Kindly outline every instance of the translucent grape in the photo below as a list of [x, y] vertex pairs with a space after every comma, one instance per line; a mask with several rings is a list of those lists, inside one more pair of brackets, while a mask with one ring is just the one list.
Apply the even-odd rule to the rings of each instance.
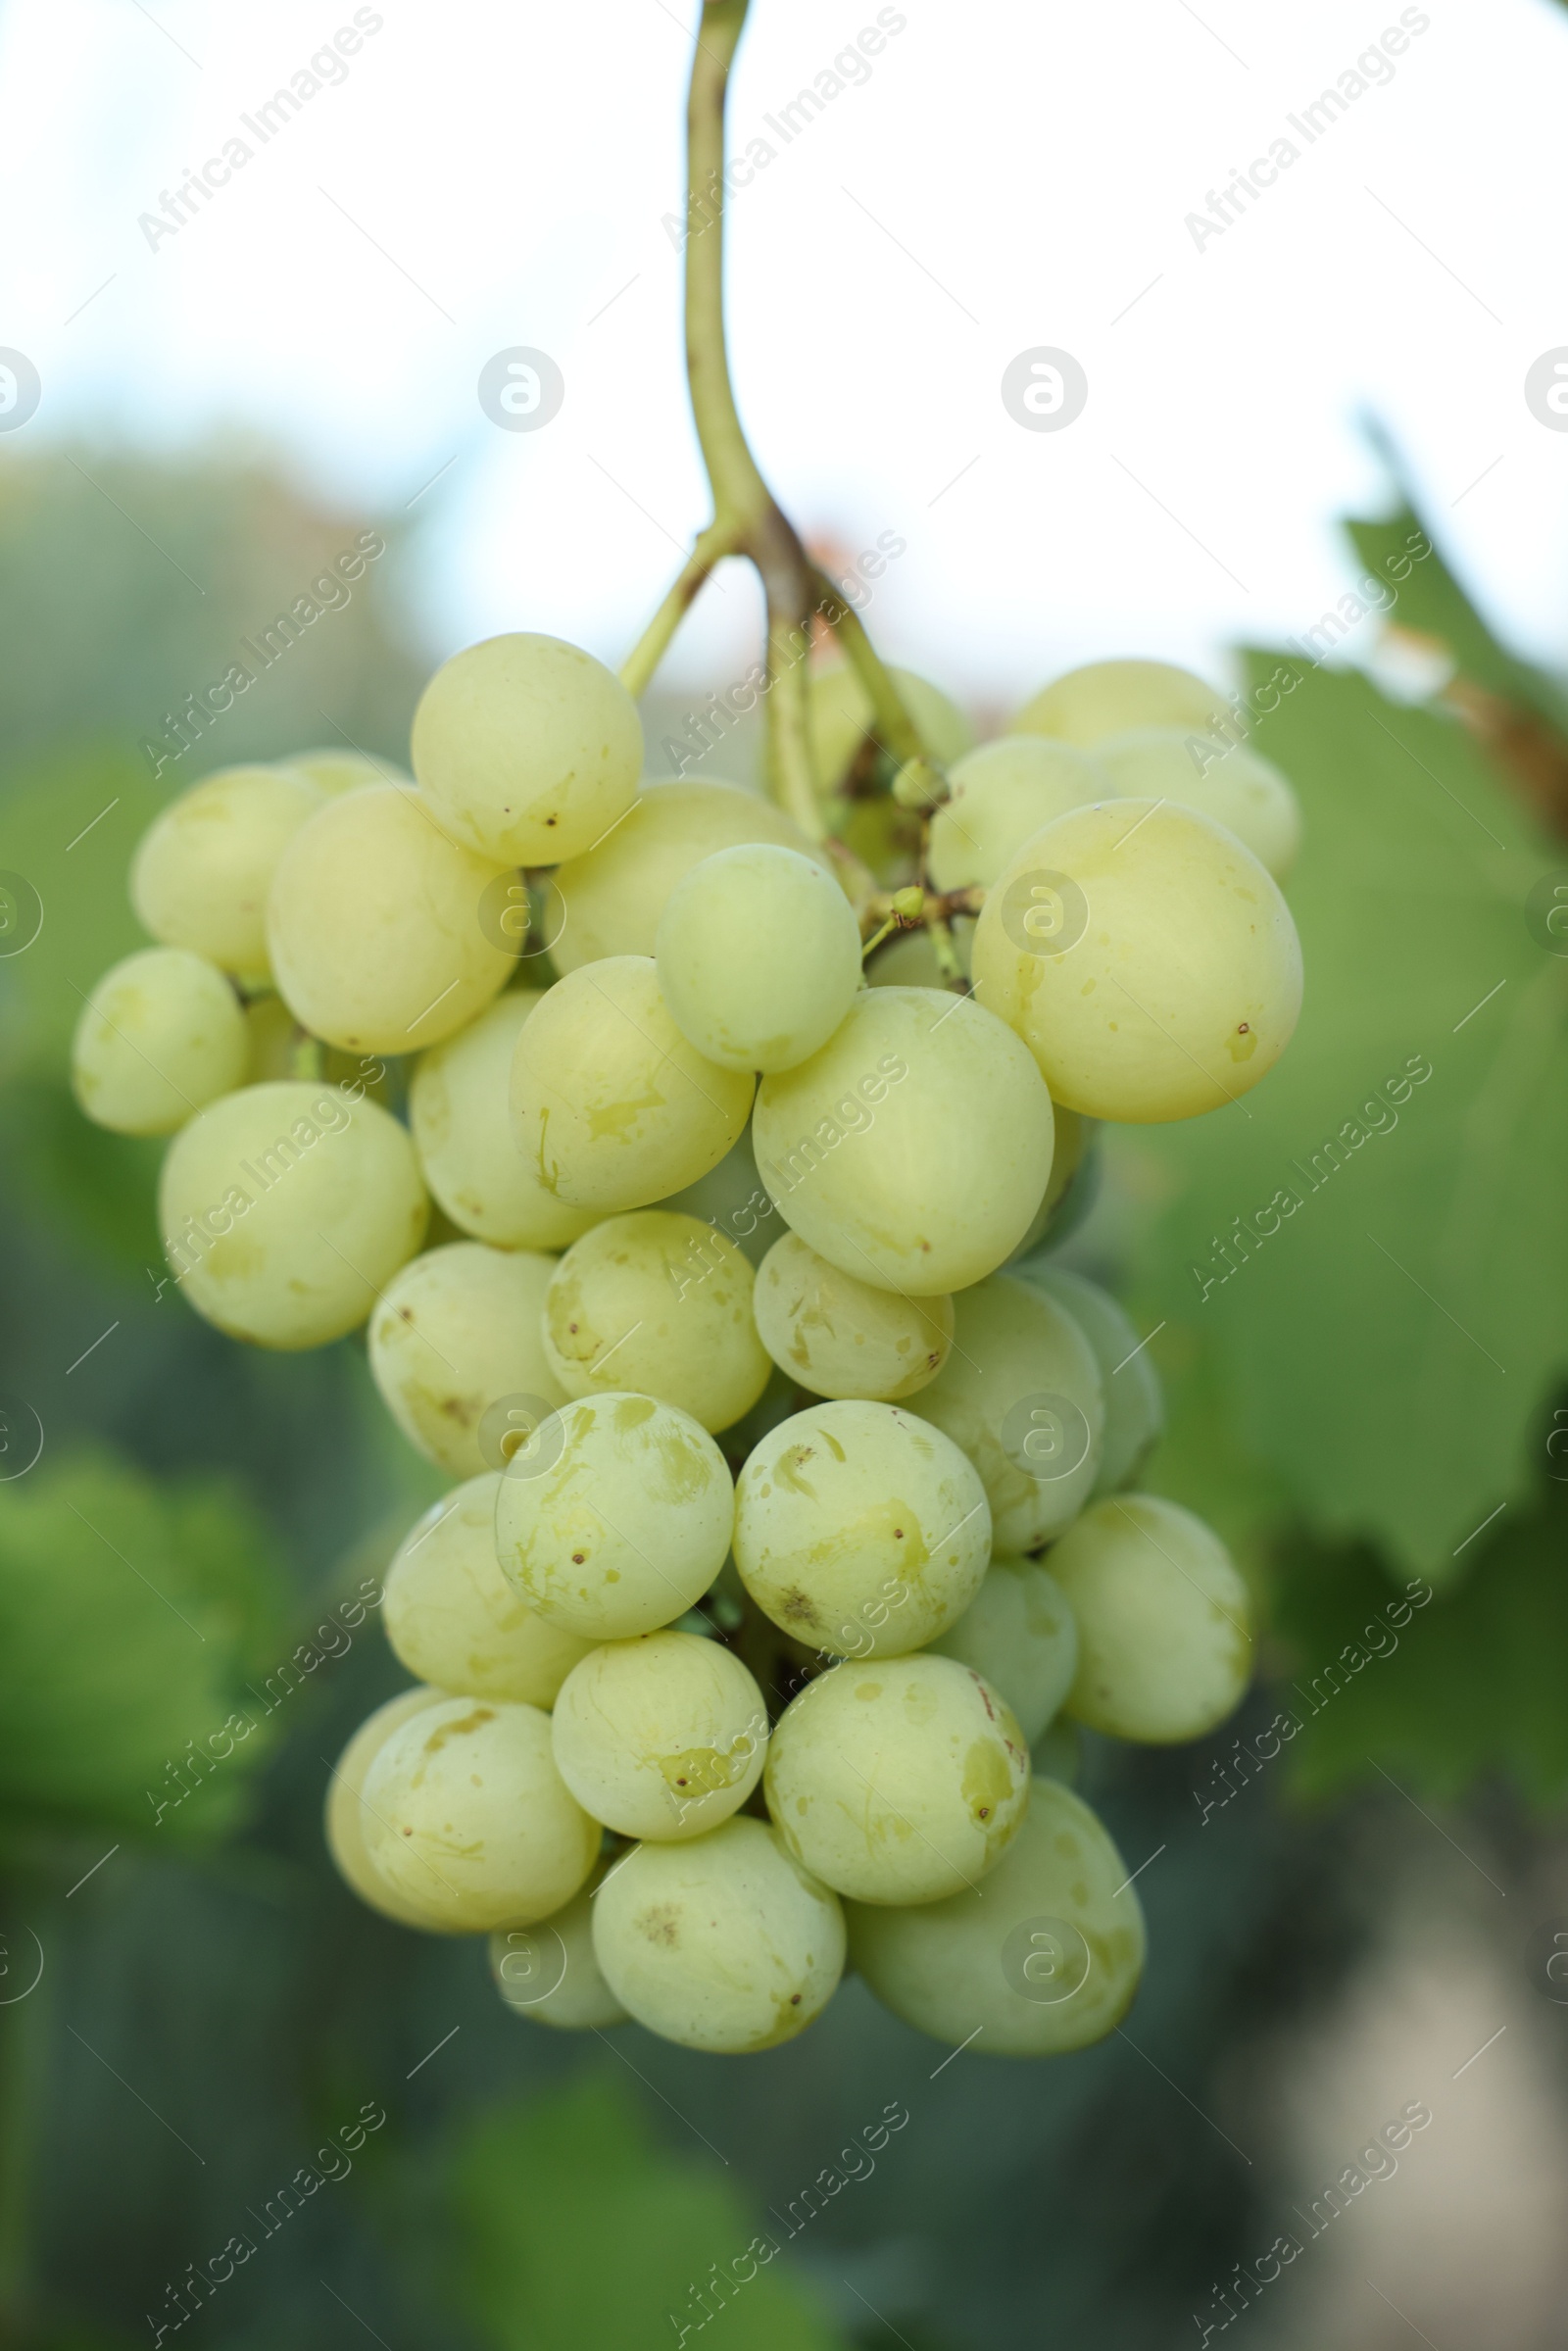
[[761, 1776], [767, 1739], [767, 1714], [760, 1688], [742, 1662], [716, 1641], [669, 1629], [595, 1648], [573, 1669], [562, 1689], [552, 1723], [556, 1765], [575, 1797], [593, 1817], [625, 1837], [684, 1840], [713, 1829], [738, 1809]]
[[744, 1130], [756, 1083], [749, 1074], [723, 1069], [702, 1057], [682, 1035], [662, 1003], [652, 958], [619, 955], [573, 973], [546, 995], [519, 1034], [511, 1076], [511, 1105], [514, 1139], [545, 1190], [563, 1201], [604, 1213], [645, 1206], [694, 1182], [722, 1159]]
[[490, 1969], [501, 1996], [513, 2015], [559, 2030], [603, 2030], [630, 2020], [608, 1985], [594, 1953], [592, 1935], [595, 1896], [612, 1863], [602, 1857], [589, 1880], [565, 1907], [531, 1928], [499, 1931], [490, 1936]]
[[[813, 668], [808, 679], [808, 715], [817, 776], [825, 789], [837, 784], [849, 770], [863, 740], [874, 724], [871, 699], [853, 666], [844, 660]], [[906, 710], [936, 761], [948, 767], [967, 751], [975, 738], [967, 716], [942, 690], [915, 672], [890, 664], [889, 673]]]
[[807, 1686], [783, 1712], [771, 1739], [763, 1782], [769, 1812], [795, 1857], [825, 1885], [859, 1902], [906, 1904], [934, 1901], [972, 1886], [996, 1865], [1022, 1824], [1029, 1793], [1029, 1758], [1019, 1726], [1004, 1702], [977, 1674], [953, 1659], [929, 1653], [842, 1663]]
[[154, 821], [135, 852], [130, 870], [130, 897], [136, 915], [156, 940], [199, 953], [223, 969], [249, 980], [265, 979], [269, 970], [266, 932], [266, 903], [275, 868], [291, 837], [321, 805], [321, 795], [304, 776], [283, 768], [244, 765], [218, 770], [173, 801]]
[[593, 1945], [607, 1983], [629, 2013], [650, 2032], [688, 2047], [732, 2054], [767, 2048], [792, 2038], [825, 2007], [840, 1980], [846, 1951], [843, 1912], [835, 1896], [798, 1866], [776, 1832], [766, 1823], [741, 1816], [691, 1841], [641, 1844], [608, 1875], [594, 1903]]
[[72, 1052], [72, 1084], [79, 1105], [97, 1124], [124, 1134], [149, 1135], [171, 1133], [207, 1102], [240, 1085], [246, 1074], [251, 1046], [244, 1013], [229, 981], [211, 961], [183, 948], [157, 948], [132, 955], [111, 968], [96, 984], [77, 1021]]
[[914, 1908], [849, 1908], [853, 1960], [876, 1997], [907, 2023], [940, 2040], [994, 2056], [1057, 2056], [1094, 2043], [1113, 2030], [1131, 2007], [1143, 1968], [1147, 1937], [1141, 1908], [1121, 1856], [1096, 1815], [1064, 1786], [1037, 1778], [1021, 1832], [981, 1887]]
[[282, 1350], [321, 1346], [357, 1327], [423, 1237], [429, 1208], [407, 1131], [355, 1088], [274, 1081], [222, 1096], [188, 1122], [170, 1145], [160, 1180], [159, 1212], [166, 1255], [194, 1309], [231, 1336]]
[[1075, 1678], [1078, 1651], [1077, 1629], [1063, 1592], [1044, 1564], [1029, 1558], [999, 1556], [994, 1559], [972, 1602], [960, 1618], [929, 1646], [974, 1670], [998, 1691], [1015, 1715], [1026, 1742], [1033, 1746], [1063, 1704]]
[[1123, 799], [1070, 812], [1032, 837], [988, 896], [975, 941], [974, 983], [985, 1004], [1029, 1043], [1054, 1099], [1093, 1116], [1140, 1124], [1188, 1117], [1239, 1099], [1274, 1065], [1294, 1030], [1301, 1000], [1301, 953], [1288, 908], [1273, 879], [1233, 835], [1187, 808]]
[[1040, 691], [1013, 719], [1012, 731], [1053, 737], [1082, 746], [1099, 745], [1105, 737], [1148, 726], [1172, 726], [1213, 731], [1233, 722], [1223, 695], [1190, 672], [1163, 662], [1133, 660], [1114, 660], [1087, 664], [1068, 672]]
[[1049, 1093], [1013, 1032], [974, 1002], [923, 989], [862, 990], [831, 1042], [798, 1069], [763, 1078], [758, 1094], [753, 1138], [760, 1171], [786, 1221], [819, 1255], [873, 1286], [923, 1297], [961, 1290], [1001, 1264], [1026, 1232], [1039, 1205], [1053, 1152], [1053, 1113]]
[[1299, 806], [1291, 784], [1277, 766], [1250, 748], [1179, 727], [1151, 726], [1116, 735], [1095, 747], [1116, 792], [1148, 799], [1165, 798], [1200, 811], [1235, 834], [1278, 881], [1284, 881], [1298, 852], [1303, 827]]
[[637, 1392], [675, 1404], [711, 1432], [727, 1429], [755, 1405], [768, 1379], [771, 1364], [753, 1318], [754, 1270], [737, 1244], [694, 1217], [650, 1208], [610, 1218], [582, 1237], [563, 1256], [551, 1279], [544, 1309], [543, 1341], [552, 1371], [566, 1396], [581, 1396], [612, 1390]]
[[391, 1647], [410, 1673], [451, 1694], [513, 1700], [550, 1709], [564, 1679], [589, 1651], [590, 1644], [530, 1610], [503, 1575], [496, 1557], [494, 1524], [499, 1473], [491, 1470], [466, 1482], [424, 1513], [396, 1552], [384, 1581], [383, 1623]]
[[1150, 1495], [1126, 1495], [1096, 1502], [1053, 1550], [1050, 1562], [1072, 1606], [1080, 1634], [1079, 1668], [1066, 1710], [1089, 1728], [1146, 1743], [1173, 1743], [1200, 1738], [1233, 1711], [1250, 1684], [1253, 1663], [1250, 1597], [1225, 1547], [1202, 1522], [1173, 1502]]
[[643, 758], [642, 730], [634, 702], [614, 674], [583, 650], [552, 636], [514, 632], [481, 641], [449, 659], [428, 682], [414, 716], [411, 749], [416, 775], [470, 848], [506, 865], [553, 865], [587, 852], [632, 806]]
[[994, 884], [1022, 843], [1054, 817], [1124, 788], [1112, 783], [1096, 755], [1035, 734], [1001, 737], [970, 752], [951, 769], [951, 800], [935, 812], [930, 833], [930, 876], [943, 891]]
[[1101, 1458], [1091, 1498], [1117, 1492], [1132, 1483], [1164, 1429], [1162, 1390], [1145, 1342], [1115, 1298], [1095, 1283], [1046, 1260], [1017, 1269], [1020, 1277], [1064, 1307], [1093, 1347], [1101, 1372], [1105, 1413]]
[[427, 1185], [453, 1224], [497, 1247], [554, 1250], [565, 1247], [595, 1222], [599, 1211], [571, 1206], [542, 1186], [535, 1169], [520, 1153], [513, 1131], [509, 1107], [510, 1074], [521, 1027], [543, 999], [539, 990], [509, 989], [465, 1028], [419, 1056], [409, 1089], [410, 1123]]
[[372, 1864], [366, 1846], [363, 1788], [368, 1771], [386, 1740], [407, 1722], [443, 1700], [444, 1690], [423, 1687], [404, 1691], [377, 1708], [354, 1734], [331, 1772], [324, 1806], [324, 1837], [330, 1857], [347, 1886], [365, 1904], [403, 1925], [443, 1931], [421, 1908], [400, 1896]]
[[771, 1359], [803, 1388], [828, 1398], [866, 1398], [892, 1402], [918, 1393], [940, 1372], [951, 1347], [956, 1323], [952, 1297], [940, 1294], [916, 1300], [857, 1279], [817, 1254], [798, 1234], [786, 1232], [772, 1245], [758, 1275], [754, 1304], [758, 1332]]
[[551, 1408], [565, 1399], [549, 1367], [539, 1326], [554, 1260], [534, 1252], [498, 1250], [476, 1242], [457, 1242], [423, 1252], [387, 1285], [369, 1323], [369, 1367], [387, 1408], [411, 1444], [456, 1478], [472, 1478], [498, 1463], [481, 1446], [485, 1415], [511, 1398], [538, 1399]]
[[794, 1067], [824, 1045], [842, 1020], [860, 984], [860, 938], [856, 918], [838, 882], [818, 864], [793, 851], [764, 842], [721, 851], [691, 868], [672, 890], [660, 920], [655, 951], [661, 993], [679, 1028], [707, 1058], [729, 1069], [777, 1071]]

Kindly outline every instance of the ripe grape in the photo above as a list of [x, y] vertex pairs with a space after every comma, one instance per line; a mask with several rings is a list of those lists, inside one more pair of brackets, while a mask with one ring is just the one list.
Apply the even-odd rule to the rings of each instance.
[[678, 1406], [711, 1432], [727, 1429], [753, 1407], [766, 1384], [771, 1366], [753, 1318], [754, 1269], [736, 1243], [693, 1217], [659, 1208], [608, 1218], [572, 1245], [553, 1273], [544, 1304], [543, 1343], [553, 1375], [566, 1395], [578, 1397], [612, 1389], [649, 1395]]
[[1284, 881], [1299, 849], [1302, 827], [1300, 808], [1292, 785], [1278, 767], [1246, 745], [1234, 745], [1182, 728], [1150, 726], [1108, 738], [1095, 748], [1116, 792], [1147, 799], [1165, 798], [1196, 809], [1236, 835], [1277, 880]]
[[244, 1013], [228, 980], [212, 962], [186, 949], [166, 947], [142, 951], [117, 963], [98, 980], [78, 1019], [72, 1049], [72, 1085], [80, 1107], [98, 1124], [122, 1134], [169, 1134], [209, 1102], [238, 1086], [246, 1075], [251, 1046]]
[[530, 1610], [503, 1575], [496, 1557], [494, 1524], [499, 1473], [492, 1470], [466, 1482], [423, 1513], [394, 1556], [384, 1580], [383, 1622], [391, 1649], [412, 1674], [451, 1694], [520, 1701], [550, 1710], [566, 1676], [589, 1651], [589, 1643]]
[[692, 1607], [717, 1576], [728, 1550], [735, 1507], [728, 1466], [712, 1438], [688, 1414], [645, 1396], [613, 1393], [564, 1404], [514, 1457], [496, 1497], [496, 1544], [502, 1570], [529, 1603], [550, 1621], [596, 1641], [626, 1639], [668, 1625]]
[[594, 1818], [625, 1837], [682, 1840], [710, 1831], [738, 1809], [761, 1776], [767, 1739], [767, 1716], [760, 1690], [743, 1663], [716, 1641], [666, 1629], [594, 1648], [566, 1677], [553, 1714], [553, 1741], [557, 1768], [574, 1796]]
[[1161, 661], [1114, 660], [1087, 664], [1069, 671], [1040, 691], [1012, 720], [1012, 731], [1049, 736], [1082, 746], [1098, 746], [1105, 737], [1148, 726], [1174, 726], [1213, 732], [1232, 722], [1224, 697], [1191, 672]]
[[1108, 777], [1097, 755], [1036, 734], [1003, 736], [966, 754], [951, 770], [951, 799], [935, 812], [930, 831], [930, 874], [938, 890], [994, 885], [1022, 843], [1057, 815], [1125, 788]]
[[366, 1904], [398, 1923], [434, 1932], [458, 1932], [427, 1917], [422, 1909], [398, 1893], [371, 1864], [366, 1845], [363, 1788], [368, 1771], [386, 1740], [407, 1722], [442, 1701], [447, 1693], [440, 1689], [420, 1687], [400, 1693], [376, 1709], [355, 1733], [332, 1769], [324, 1806], [324, 1836], [329, 1854], [346, 1885]]
[[302, 773], [324, 795], [330, 798], [367, 786], [393, 782], [407, 790], [414, 789], [414, 779], [392, 762], [353, 750], [328, 747], [291, 755], [286, 764], [290, 771]]
[[612, 1863], [602, 1857], [588, 1881], [565, 1907], [530, 1928], [497, 1931], [490, 1938], [490, 1968], [500, 1995], [513, 2015], [560, 2030], [604, 2030], [629, 2020], [626, 2012], [608, 1985], [594, 1953], [592, 1934], [595, 1896]]
[[[874, 731], [872, 701], [852, 664], [845, 660], [813, 668], [808, 681], [808, 718], [817, 777], [823, 789], [830, 789], [845, 776], [867, 733]], [[890, 664], [887, 671], [935, 761], [946, 767], [961, 757], [974, 741], [973, 730], [964, 712], [939, 688], [915, 672]]]
[[521, 1027], [542, 1001], [540, 990], [510, 988], [466, 1027], [419, 1056], [409, 1089], [410, 1123], [427, 1186], [446, 1214], [459, 1228], [500, 1248], [555, 1250], [568, 1245], [596, 1221], [598, 1212], [563, 1202], [540, 1183], [535, 1169], [519, 1152], [512, 1129], [508, 1101], [510, 1074]]
[[1154, 1495], [1111, 1496], [1092, 1505], [1053, 1549], [1050, 1562], [1069, 1600], [1080, 1631], [1079, 1666], [1066, 1710], [1089, 1728], [1145, 1743], [1173, 1743], [1200, 1738], [1238, 1705], [1252, 1675], [1253, 1655], [1249, 1590], [1214, 1532], [1179, 1505]]
[[753, 1135], [760, 1171], [786, 1221], [821, 1256], [871, 1285], [922, 1298], [959, 1290], [994, 1270], [1022, 1239], [1039, 1205], [1053, 1152], [1053, 1103], [1033, 1062], [1009, 1029], [974, 1002], [926, 989], [862, 990], [830, 1043], [798, 1069], [764, 1077], [758, 1094]]
[[861, 1281], [817, 1254], [798, 1234], [786, 1232], [773, 1244], [759, 1272], [754, 1301], [758, 1333], [773, 1361], [802, 1387], [827, 1398], [865, 1398], [892, 1402], [919, 1392], [938, 1374], [948, 1356], [956, 1325], [953, 1298], [943, 1293], [916, 1300]]
[[608, 1874], [594, 1902], [593, 1946], [605, 1979], [621, 2004], [646, 2030], [688, 2047], [732, 2054], [767, 2048], [792, 2038], [825, 2007], [841, 1977], [845, 1952], [844, 1915], [836, 1897], [799, 1866], [772, 1826], [740, 1816], [688, 1842], [641, 1843]]
[[708, 1059], [734, 1070], [774, 1071], [792, 1068], [817, 1051], [839, 1026], [860, 985], [860, 943], [858, 923], [841, 887], [821, 866], [794, 851], [766, 843], [738, 846], [707, 857], [685, 874], [672, 891], [660, 919], [655, 950], [661, 993], [679, 1028]]
[[634, 702], [614, 674], [584, 651], [553, 636], [514, 632], [486, 639], [451, 657], [428, 682], [414, 716], [411, 747], [415, 774], [470, 848], [504, 865], [554, 865], [587, 852], [632, 807], [643, 758], [642, 729]]
[[1018, 1267], [1018, 1275], [1064, 1308], [1091, 1344], [1100, 1368], [1105, 1412], [1100, 1464], [1090, 1498], [1096, 1499], [1131, 1485], [1164, 1429], [1163, 1393], [1146, 1346], [1120, 1304], [1100, 1286], [1048, 1260]]
[[387, 1285], [369, 1323], [368, 1354], [371, 1373], [390, 1413], [413, 1445], [455, 1477], [467, 1479], [494, 1465], [481, 1450], [481, 1426], [489, 1409], [509, 1398], [536, 1398], [553, 1407], [564, 1397], [551, 1371], [540, 1332], [540, 1317], [555, 1260], [535, 1252], [499, 1250], [477, 1242], [456, 1242], [423, 1252]]
[[492, 942], [480, 922], [480, 899], [501, 868], [450, 837], [443, 814], [412, 789], [381, 783], [326, 801], [290, 840], [278, 860], [268, 901], [266, 941], [279, 993], [308, 1031], [349, 1052], [416, 1053], [463, 1028], [491, 1001], [515, 967], [513, 954]]
[[249, 981], [264, 980], [269, 972], [266, 914], [269, 890], [280, 857], [293, 835], [322, 804], [321, 793], [304, 776], [284, 767], [242, 765], [217, 771], [185, 792], [160, 813], [139, 843], [130, 869], [130, 898], [138, 918], [157, 941], [199, 953], [225, 970]]
[[1077, 1629], [1063, 1591], [1047, 1567], [1028, 1557], [995, 1556], [974, 1599], [961, 1617], [928, 1646], [971, 1668], [996, 1690], [1014, 1713], [1026, 1742], [1033, 1748], [1062, 1705], [1075, 1680], [1078, 1654]]
[[772, 1622], [809, 1645], [837, 1655], [891, 1655], [920, 1647], [958, 1617], [978, 1590], [990, 1553], [991, 1520], [981, 1480], [968, 1460], [941, 1432], [900, 1407], [868, 1400], [837, 1400], [813, 1406], [776, 1425], [751, 1451], [737, 1487], [733, 1546], [736, 1565], [751, 1596]]
[[928, 1653], [843, 1662], [807, 1686], [783, 1712], [770, 1740], [764, 1783], [768, 1809], [795, 1857], [828, 1886], [860, 1902], [903, 1904], [936, 1901], [977, 1882], [997, 1864], [1022, 1823], [1029, 1792], [1029, 1756], [1018, 1725], [1004, 1701], [975, 1672], [952, 1659]]
[[1275, 882], [1233, 835], [1187, 808], [1126, 799], [1084, 808], [1057, 819], [1024, 845], [987, 898], [975, 939], [976, 993], [1029, 1044], [1054, 1099], [1093, 1116], [1142, 1124], [1188, 1117], [1235, 1101], [1265, 1075], [1291, 1039], [1301, 1000], [1301, 960], [1295, 926]]
[[167, 1257], [196, 1311], [229, 1335], [282, 1350], [314, 1347], [338, 1338], [364, 1321], [386, 1284], [420, 1245], [429, 1209], [407, 1132], [384, 1111], [348, 1089], [302, 1082], [274, 1082], [243, 1088], [209, 1104], [174, 1137], [164, 1159], [158, 1209]]

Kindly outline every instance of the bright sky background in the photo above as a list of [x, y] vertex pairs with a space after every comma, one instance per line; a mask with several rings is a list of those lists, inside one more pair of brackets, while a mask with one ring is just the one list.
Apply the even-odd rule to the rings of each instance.
[[[1016, 696], [1078, 659], [1138, 651], [1217, 668], [1224, 644], [1309, 627], [1351, 576], [1334, 514], [1383, 493], [1356, 417], [1375, 412], [1404, 448], [1446, 541], [1519, 639], [1554, 659], [1568, 646], [1568, 435], [1539, 424], [1523, 399], [1529, 364], [1568, 338], [1562, 128], [1568, 116], [1568, 13], [1543, 0], [1433, 0], [1395, 71], [1309, 147], [1285, 123], [1400, 17], [1394, 0], [1124, 0], [1112, 9], [1021, 0], [901, 0], [884, 53], [787, 148], [763, 123], [877, 16], [875, 0], [756, 0], [732, 90], [732, 130], [779, 150], [732, 211], [732, 335], [741, 405], [765, 470], [801, 524], [859, 547], [894, 529], [909, 546], [878, 587], [869, 619], [885, 648], [975, 702]], [[694, 0], [606, 0], [596, 8], [512, 0], [385, 0], [360, 54], [185, 226], [151, 250], [136, 221], [353, 17], [337, 0], [274, 0], [265, 9], [177, 0], [0, 0], [0, 342], [25, 351], [44, 380], [31, 440], [77, 434], [172, 450], [224, 428], [275, 445], [305, 478], [354, 510], [413, 506], [421, 540], [410, 590], [433, 653], [504, 627], [543, 627], [619, 659], [707, 512], [680, 367], [678, 256], [661, 219], [680, 205], [679, 128]], [[502, 432], [478, 409], [479, 367], [514, 343], [549, 351], [566, 380], [562, 413], [541, 432]], [[1002, 370], [1024, 348], [1063, 346], [1088, 371], [1088, 407], [1065, 431], [1025, 432], [1001, 404]], [[726, 573], [676, 647], [674, 675], [718, 681], [751, 659], [749, 586]], [[1304, 151], [1251, 211], [1199, 251], [1183, 218], [1282, 133]]]

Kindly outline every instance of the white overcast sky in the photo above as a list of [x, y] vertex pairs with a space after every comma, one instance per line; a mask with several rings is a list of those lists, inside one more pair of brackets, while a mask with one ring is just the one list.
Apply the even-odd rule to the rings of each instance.
[[[732, 211], [732, 335], [741, 405], [765, 469], [800, 523], [858, 547], [891, 529], [908, 541], [869, 612], [885, 648], [974, 701], [1015, 696], [1077, 659], [1133, 650], [1216, 667], [1226, 644], [1310, 626], [1350, 577], [1334, 514], [1382, 493], [1357, 418], [1375, 412], [1404, 448], [1446, 541], [1520, 640], [1554, 659], [1568, 646], [1568, 435], [1538, 423], [1523, 397], [1530, 363], [1568, 338], [1563, 126], [1568, 115], [1568, 13], [1543, 0], [1433, 0], [1396, 68], [1309, 148], [1286, 123], [1401, 17], [1393, 0], [1128, 0], [1104, 9], [1027, 0], [902, 0], [882, 55], [787, 148], [763, 124], [876, 17], [875, 0], [756, 0], [732, 89], [732, 127], [780, 149]], [[680, 203], [679, 131], [694, 0], [387, 0], [341, 86], [324, 88], [194, 220], [152, 251], [136, 221], [353, 17], [335, 1], [0, 0], [0, 340], [33, 359], [44, 396], [24, 433], [183, 449], [221, 429], [274, 445], [305, 479], [356, 510], [413, 507], [421, 537], [410, 591], [434, 653], [504, 627], [543, 627], [619, 658], [706, 509], [680, 369], [678, 257], [661, 220]], [[522, 343], [551, 353], [566, 381], [562, 413], [541, 432], [504, 433], [480, 413], [475, 379], [494, 351]], [[1087, 371], [1088, 407], [1065, 431], [1025, 432], [1002, 406], [1003, 368], [1033, 346], [1064, 347]], [[1184, 217], [1283, 134], [1304, 151], [1243, 219], [1197, 250]], [[729, 578], [700, 611], [674, 656], [676, 677], [722, 677], [751, 620], [747, 586]]]

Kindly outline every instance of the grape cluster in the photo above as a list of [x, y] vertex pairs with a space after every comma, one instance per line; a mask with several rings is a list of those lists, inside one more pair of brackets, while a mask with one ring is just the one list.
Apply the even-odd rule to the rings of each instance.
[[[416, 1684], [365, 1723], [331, 1774], [325, 1834], [340, 1872], [368, 1905], [411, 1928], [488, 1936], [501, 1996], [539, 2024], [599, 2029], [627, 2017], [693, 2048], [741, 2053], [789, 2039], [822, 2010], [848, 1965], [911, 2024], [984, 2053], [1055, 2054], [1109, 2032], [1134, 1996], [1146, 1946], [1136, 1888], [1104, 1827], [1073, 1791], [1075, 1724], [1135, 1742], [1193, 1739], [1234, 1708], [1251, 1673], [1249, 1591], [1215, 1536], [1171, 1501], [1131, 1491], [1163, 1419], [1150, 1355], [1114, 1298], [1054, 1258], [1093, 1182], [1097, 1122], [1185, 1118], [1241, 1096], [1285, 1049], [1300, 1004], [1300, 954], [1279, 886], [1299, 831], [1290, 784], [1242, 743], [1200, 680], [1152, 662], [1103, 662], [1059, 678], [984, 747], [935, 687], [893, 673], [931, 752], [913, 783], [878, 750], [869, 698], [848, 666], [811, 674], [814, 759], [854, 854], [727, 782], [642, 780], [642, 728], [625, 687], [589, 655], [547, 636], [512, 634], [471, 647], [436, 672], [414, 719], [411, 777], [350, 753], [222, 770], [172, 803], [136, 851], [130, 895], [154, 940], [100, 981], [77, 1028], [74, 1083], [87, 1115], [122, 1133], [171, 1136], [159, 1200], [169, 1263], [194, 1309], [235, 1339], [282, 1350], [318, 1347], [365, 1325], [374, 1384], [406, 1439], [457, 1483], [404, 1540], [385, 1578], [385, 1631]], [[920, 839], [913, 883], [886, 886], [911, 823]]]

